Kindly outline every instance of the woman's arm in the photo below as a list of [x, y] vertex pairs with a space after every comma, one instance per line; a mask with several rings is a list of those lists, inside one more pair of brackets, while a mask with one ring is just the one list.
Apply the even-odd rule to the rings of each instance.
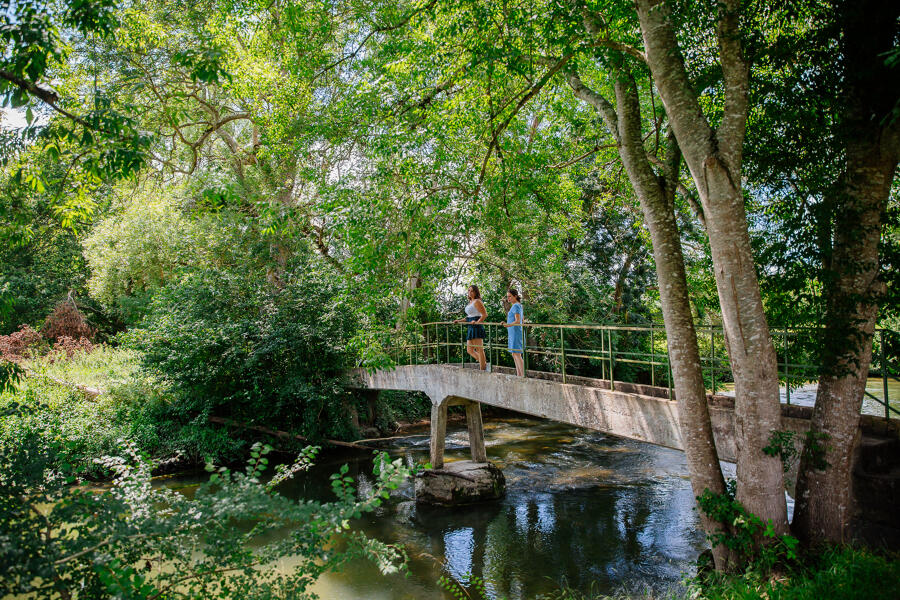
[[475, 308], [479, 311], [480, 315], [479, 320], [475, 321], [476, 324], [484, 322], [487, 318], [487, 314], [486, 309], [483, 303], [480, 299], [475, 299]]
[[522, 324], [521, 317], [521, 313], [517, 312], [514, 314], [515, 318], [514, 322], [504, 324], [504, 326], [508, 328], [511, 327]]

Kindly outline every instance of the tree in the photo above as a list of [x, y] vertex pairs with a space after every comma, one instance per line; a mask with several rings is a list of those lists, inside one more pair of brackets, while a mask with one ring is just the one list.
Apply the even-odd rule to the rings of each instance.
[[740, 2], [731, 0], [714, 3], [719, 63], [722, 69], [724, 88], [724, 107], [717, 127], [713, 127], [701, 108], [696, 90], [689, 77], [676, 35], [676, 24], [670, 6], [659, 0], [636, 0], [647, 61], [700, 198], [711, 249], [728, 351], [735, 382], [735, 430], [739, 449], [737, 499], [752, 513], [772, 522], [777, 533], [786, 534], [788, 527], [781, 460], [764, 452], [772, 432], [780, 429], [781, 415], [776, 357], [763, 306], [750, 242], [741, 181], [741, 165], [747, 118], [750, 64], [741, 40], [740, 20], [742, 16]]
[[879, 242], [900, 152], [900, 73], [889, 57], [900, 33], [900, 6], [893, 2], [866, 2], [836, 2], [826, 9], [827, 27], [836, 47], [841, 77], [835, 132], [842, 167], [834, 189], [832, 249], [827, 255], [828, 265], [825, 275], [825, 339], [821, 374], [811, 426], [811, 435], [805, 442], [797, 488], [797, 502], [793, 528], [808, 542], [848, 542], [852, 515], [852, 463], [859, 436], [859, 416], [871, 359], [873, 335], [879, 304], [885, 294], [879, 266]]

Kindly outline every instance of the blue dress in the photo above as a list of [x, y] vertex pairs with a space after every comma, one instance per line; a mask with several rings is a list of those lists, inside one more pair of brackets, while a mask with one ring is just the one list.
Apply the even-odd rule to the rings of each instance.
[[[508, 327], [508, 349], [510, 352], [523, 353], [524, 343], [523, 327], [519, 325]], [[510, 309], [507, 316], [507, 323], [511, 323], [515, 322], [515, 314], [520, 315], [520, 322], [524, 324], [524, 313], [521, 303], [514, 303]]]

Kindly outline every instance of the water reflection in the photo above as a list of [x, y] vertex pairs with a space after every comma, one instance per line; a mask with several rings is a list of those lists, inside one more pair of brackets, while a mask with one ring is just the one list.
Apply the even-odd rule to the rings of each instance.
[[[500, 502], [451, 509], [419, 506], [414, 504], [412, 484], [402, 487], [393, 502], [354, 525], [386, 543], [403, 545], [410, 557], [409, 574], [384, 577], [368, 561], [353, 561], [343, 572], [325, 575], [313, 589], [322, 599], [434, 599], [453, 598], [436, 584], [443, 574], [467, 584], [473, 575], [483, 579], [491, 598], [528, 599], [556, 590], [563, 581], [576, 590], [612, 593], [624, 586], [653, 586], [660, 590], [677, 583], [705, 546], [682, 453], [554, 423], [523, 419], [510, 419], [485, 423], [489, 458], [505, 471], [508, 495]], [[293, 497], [329, 499], [329, 475], [346, 462], [363, 490], [371, 485], [371, 458], [347, 454], [321, 456], [318, 465], [282, 490]], [[391, 454], [421, 461], [427, 460], [427, 439], [412, 437], [395, 441]], [[449, 430], [447, 461], [467, 458], [469, 444], [462, 426]]]
[[[387, 542], [405, 544], [411, 556], [411, 577], [380, 578], [365, 567], [327, 577], [317, 589], [324, 599], [334, 580], [356, 584], [358, 596], [342, 594], [346, 598], [366, 598], [370, 592], [391, 588], [394, 597], [444, 598], [433, 582], [443, 573], [467, 584], [472, 574], [484, 580], [490, 596], [523, 599], [550, 592], [564, 582], [576, 589], [612, 592], [635, 581], [663, 588], [676, 583], [705, 545], [693, 506], [693, 498], [682, 453], [550, 423], [522, 419], [488, 423], [486, 427], [490, 458], [504, 470], [509, 488], [505, 499], [493, 504], [447, 509], [403, 503], [393, 515], [360, 523], [367, 532]], [[448, 460], [465, 458], [468, 445], [464, 429], [450, 431]], [[398, 451], [411, 453], [402, 439]]]

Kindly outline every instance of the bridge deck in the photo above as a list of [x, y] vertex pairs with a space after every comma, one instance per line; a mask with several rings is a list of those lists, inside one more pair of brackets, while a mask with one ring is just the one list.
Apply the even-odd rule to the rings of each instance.
[[[609, 389], [609, 381], [570, 377], [565, 384], [550, 373], [540, 373], [524, 378], [502, 372], [489, 373], [459, 366], [431, 364], [401, 366], [388, 370], [367, 371], [359, 370], [354, 375], [369, 389], [417, 391], [427, 394], [435, 406], [445, 410], [448, 404], [475, 402], [561, 422], [618, 436], [683, 450], [677, 403], [667, 398], [666, 389], [615, 382], [613, 390]], [[729, 462], [736, 461], [733, 402], [726, 398], [710, 397], [710, 413], [720, 459]], [[803, 432], [808, 429], [810, 408], [783, 405], [782, 429]], [[863, 418], [862, 429], [878, 429], [888, 425], [883, 419]]]

